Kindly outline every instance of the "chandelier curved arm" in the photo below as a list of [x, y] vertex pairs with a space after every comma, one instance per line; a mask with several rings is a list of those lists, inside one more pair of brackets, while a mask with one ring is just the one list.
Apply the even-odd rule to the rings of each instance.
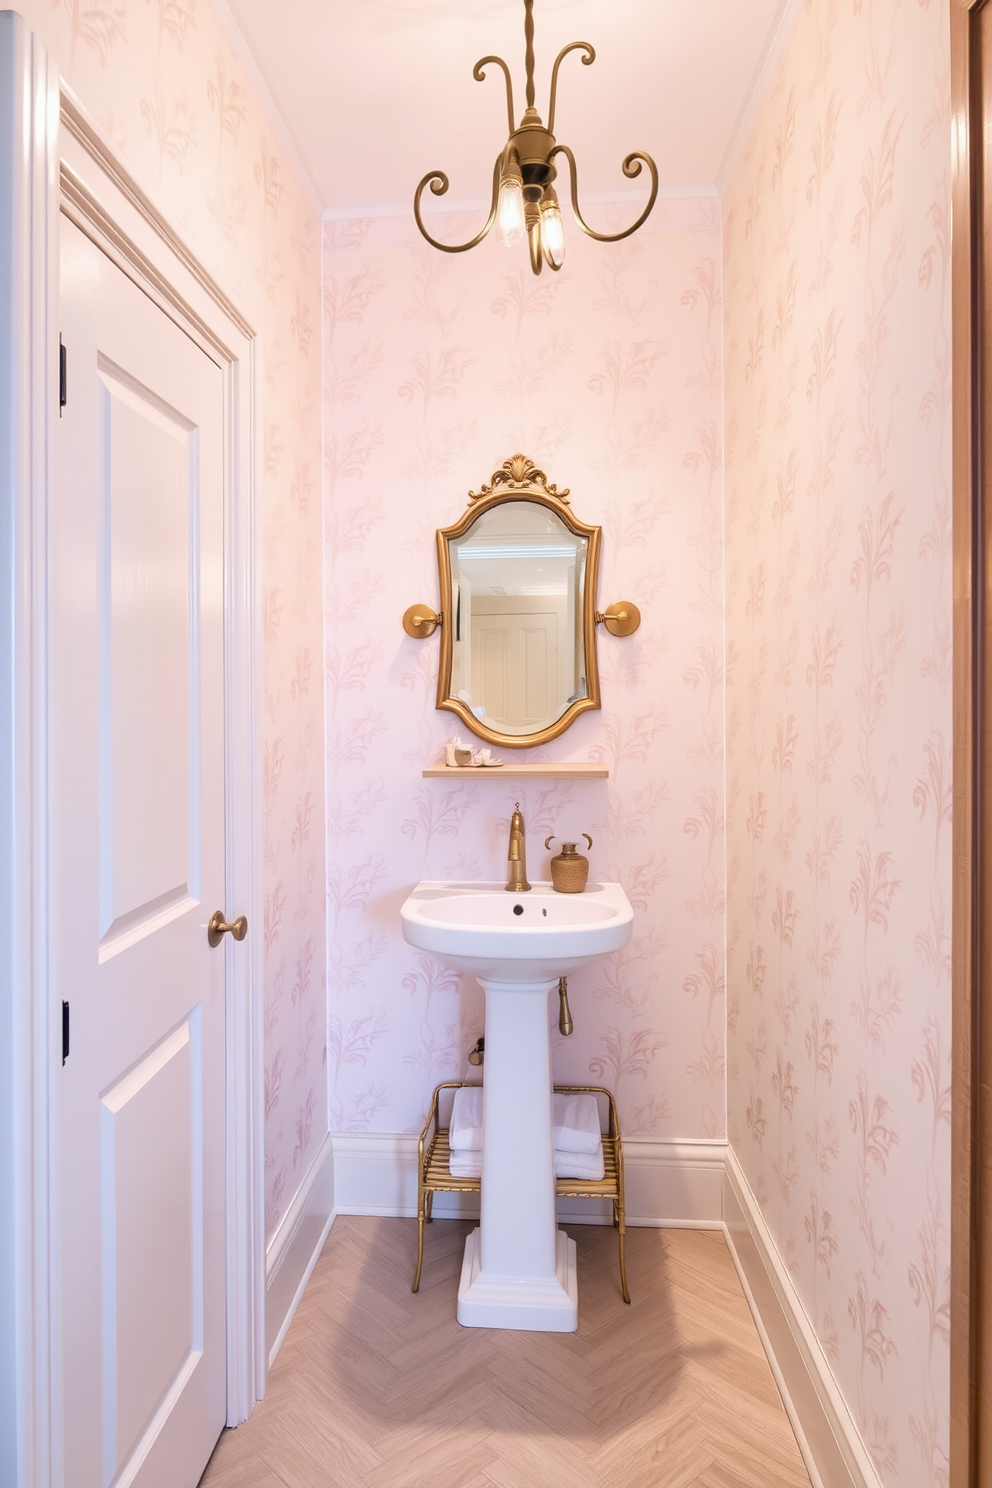
[[647, 165], [652, 179], [651, 193], [644, 209], [631, 226], [616, 234], [605, 234], [595, 231], [584, 221], [579, 207], [577, 193], [577, 172], [573, 153], [568, 146], [559, 144], [550, 151], [549, 160], [558, 154], [562, 154], [568, 159], [570, 171], [571, 202], [574, 215], [581, 230], [596, 241], [605, 242], [617, 242], [629, 236], [639, 229], [647, 219], [656, 201], [659, 187], [658, 171], [653, 159], [644, 152], [636, 151], [625, 156], [622, 167], [624, 175], [629, 179], [636, 179], [642, 172], [642, 163]]
[[501, 68], [505, 77], [508, 124], [508, 133], [512, 134], [515, 128], [513, 103], [512, 80], [507, 63], [501, 57], [490, 55], [478, 60], [473, 69], [473, 78], [478, 81], [483, 81], [485, 77], [485, 69], [490, 63]]
[[488, 218], [482, 229], [468, 242], [456, 245], [444, 244], [433, 237], [425, 228], [420, 209], [420, 201], [423, 190], [429, 184], [434, 196], [443, 196], [449, 189], [449, 179], [443, 171], [435, 170], [428, 173], [421, 180], [416, 190], [414, 200], [414, 212], [416, 223], [421, 234], [432, 246], [446, 253], [459, 253], [471, 249], [484, 239], [494, 224], [497, 211], [502, 154], [497, 155], [494, 167], [491, 206]]
[[559, 53], [553, 65], [550, 88], [548, 132], [553, 134], [555, 117], [557, 84], [559, 67], [563, 59], [571, 52], [578, 49], [583, 49], [584, 53], [582, 60], [584, 66], [590, 65], [595, 61], [596, 55], [594, 47], [590, 44], [582, 41], [576, 41], [563, 48]]

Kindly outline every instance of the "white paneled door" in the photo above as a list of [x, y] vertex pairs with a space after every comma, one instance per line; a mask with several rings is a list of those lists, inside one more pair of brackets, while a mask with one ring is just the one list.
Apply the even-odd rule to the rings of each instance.
[[54, 976], [69, 1007], [69, 1053], [62, 1071], [61, 1192], [65, 1488], [194, 1488], [225, 1421], [225, 965], [230, 937], [211, 948], [206, 927], [213, 910], [239, 912], [225, 904], [223, 378], [219, 365], [65, 217], [61, 222], [60, 329], [66, 353], [65, 403], [59, 427], [57, 491], [50, 534], [53, 924]]

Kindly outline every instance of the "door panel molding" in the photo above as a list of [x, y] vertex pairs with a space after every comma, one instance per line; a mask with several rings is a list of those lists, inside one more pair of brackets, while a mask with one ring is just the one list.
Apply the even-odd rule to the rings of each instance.
[[[18, 15], [0, 12], [0, 443], [13, 457], [0, 463], [0, 586], [14, 601], [0, 608], [0, 695], [13, 701], [0, 717], [0, 1097], [6, 1100], [13, 1140], [8, 1151], [0, 1136], [0, 1206], [19, 1217], [11, 1246], [0, 1236], [0, 1481], [22, 1488], [61, 1488], [58, 1149], [62, 1016], [48, 972], [49, 937], [59, 921], [49, 882], [48, 821], [59, 810], [48, 783], [46, 527], [54, 483], [54, 451], [59, 402], [58, 248], [60, 212], [71, 220], [222, 368], [224, 384], [225, 698], [227, 912], [247, 914], [253, 931], [237, 954], [226, 944], [227, 1252], [227, 1420], [233, 1425], [246, 1418], [266, 1383], [263, 1064], [260, 720], [259, 551], [255, 495], [260, 488], [259, 400], [261, 348], [254, 329], [129, 174], [112, 144], [58, 76], [57, 65]], [[68, 396], [72, 397], [72, 361], [69, 347]]]

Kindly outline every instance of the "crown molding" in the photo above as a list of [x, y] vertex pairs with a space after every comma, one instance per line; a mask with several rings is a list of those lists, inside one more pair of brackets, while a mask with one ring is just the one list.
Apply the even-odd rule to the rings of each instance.
[[326, 210], [326, 201], [302, 149], [278, 103], [262, 68], [226, 0], [209, 0], [244, 70], [261, 106], [316, 214], [320, 218]]
[[798, 16], [803, 0], [782, 0], [770, 27], [735, 124], [717, 178], [718, 193], [722, 200], [728, 190], [772, 81], [776, 66]]

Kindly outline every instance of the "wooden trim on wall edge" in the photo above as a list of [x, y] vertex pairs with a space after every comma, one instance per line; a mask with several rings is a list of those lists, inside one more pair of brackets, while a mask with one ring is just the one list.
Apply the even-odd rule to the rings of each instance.
[[952, 194], [952, 275], [953, 699], [953, 756], [952, 1083], [950, 1471], [951, 1488], [973, 1488], [977, 1484], [978, 1412], [977, 1331], [981, 1249], [977, 1227], [976, 1123], [979, 1117], [975, 1062], [979, 1052], [975, 1032], [979, 998], [980, 852], [981, 686], [980, 586], [975, 583], [980, 487], [975, 445], [980, 431], [979, 377], [981, 181], [972, 143], [981, 140], [980, 89], [975, 41], [981, 0], [954, 0], [950, 7]]

